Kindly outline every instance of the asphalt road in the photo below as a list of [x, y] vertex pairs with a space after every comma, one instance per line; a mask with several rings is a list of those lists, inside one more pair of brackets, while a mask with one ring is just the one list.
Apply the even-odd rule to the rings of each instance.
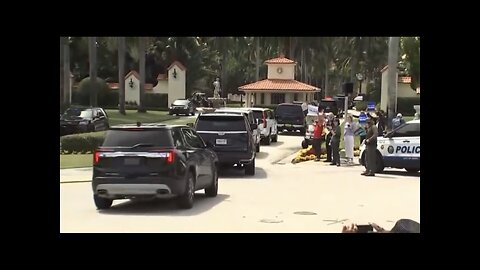
[[343, 167], [329, 166], [322, 162], [309, 161], [296, 164], [289, 163], [294, 153], [300, 149], [301, 136], [281, 135], [278, 142], [267, 146], [262, 145], [256, 161], [256, 174], [252, 176], [245, 176], [243, 170], [231, 169], [220, 174], [218, 196], [214, 198], [206, 198], [201, 190], [196, 193], [194, 208], [187, 210], [178, 209], [173, 201], [159, 200], [155, 201], [133, 202], [126, 200], [115, 201], [110, 210], [97, 211], [93, 202], [91, 186], [88, 181], [91, 176], [91, 168], [60, 170], [60, 223], [61, 232], [340, 232], [343, 225], [353, 222], [360, 224], [374, 222], [387, 229], [391, 228], [398, 219], [409, 218], [420, 222], [420, 174], [408, 174], [405, 170], [388, 169], [375, 177], [366, 177], [359, 175], [363, 170], [362, 166]]

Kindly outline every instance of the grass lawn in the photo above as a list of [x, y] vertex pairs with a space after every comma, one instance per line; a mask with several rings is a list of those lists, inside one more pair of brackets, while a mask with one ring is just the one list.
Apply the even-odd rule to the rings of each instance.
[[126, 115], [123, 115], [118, 112], [118, 110], [106, 110], [108, 115], [111, 126], [122, 124], [136, 123], [138, 121], [144, 123], [161, 122], [167, 120], [180, 118], [175, 116], [168, 115], [168, 111], [148, 111], [145, 113], [139, 113], [135, 110], [126, 110]]
[[90, 167], [92, 166], [93, 158], [92, 154], [69, 154], [67, 155], [60, 155], [60, 169], [73, 168], [86, 167]]

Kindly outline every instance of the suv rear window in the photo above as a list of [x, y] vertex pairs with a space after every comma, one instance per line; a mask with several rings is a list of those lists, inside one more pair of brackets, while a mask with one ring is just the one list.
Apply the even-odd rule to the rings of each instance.
[[263, 119], [263, 112], [261, 111], [253, 111], [254, 117], [256, 119], [261, 119], [259, 120]]
[[277, 108], [276, 113], [279, 114], [302, 114], [303, 116], [303, 112], [301, 106], [297, 105], [279, 105]]
[[131, 147], [138, 144], [145, 144], [150, 145], [157, 147], [172, 147], [173, 143], [170, 130], [165, 129], [161, 130], [151, 130], [142, 129], [138, 130], [109, 130], [104, 141], [103, 146], [112, 147]]
[[199, 117], [196, 127], [196, 131], [245, 131], [246, 129], [245, 122], [243, 118], [237, 117], [228, 117], [220, 116], [216, 117], [212, 116], [206, 117]]

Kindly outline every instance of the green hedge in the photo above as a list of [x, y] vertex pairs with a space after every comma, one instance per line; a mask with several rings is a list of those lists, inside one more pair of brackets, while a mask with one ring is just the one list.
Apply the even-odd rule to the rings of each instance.
[[61, 149], [60, 150], [62, 154], [76, 154], [80, 153], [83, 154], [88, 153], [92, 153], [97, 147], [102, 145], [105, 138], [105, 131], [101, 131], [101, 132], [74, 134], [61, 137], [60, 141], [61, 145]]
[[169, 107], [168, 100], [168, 94], [145, 94], [145, 107], [162, 108], [167, 108]]
[[415, 113], [414, 105], [420, 105], [420, 97], [406, 97], [402, 98], [398, 98], [397, 101], [397, 112], [402, 113], [402, 115], [407, 116], [413, 116]]

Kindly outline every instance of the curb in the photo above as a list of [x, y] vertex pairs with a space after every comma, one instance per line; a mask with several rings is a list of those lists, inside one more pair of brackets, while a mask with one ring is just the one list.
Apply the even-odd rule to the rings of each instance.
[[72, 181], [60, 181], [60, 184], [73, 183], [81, 183], [92, 182], [92, 180], [74, 180]]

